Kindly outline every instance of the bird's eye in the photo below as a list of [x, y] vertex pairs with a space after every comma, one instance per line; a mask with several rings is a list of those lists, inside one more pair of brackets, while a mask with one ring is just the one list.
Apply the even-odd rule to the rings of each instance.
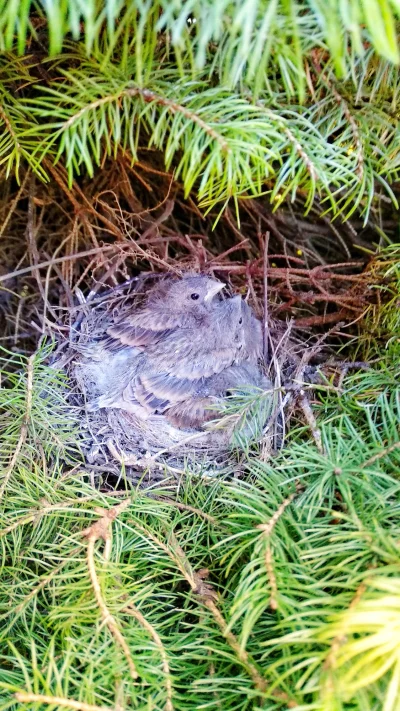
[[199, 294], [197, 293], [192, 293], [190, 296], [191, 299], [194, 300], [198, 300], [199, 298]]
[[241, 316], [239, 320], [239, 325], [241, 325], [243, 321], [243, 319]]

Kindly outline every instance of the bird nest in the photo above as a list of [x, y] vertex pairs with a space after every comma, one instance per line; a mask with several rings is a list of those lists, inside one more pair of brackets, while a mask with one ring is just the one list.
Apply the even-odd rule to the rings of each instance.
[[[212, 417], [212, 421], [198, 427], [179, 427], [169, 421], [161, 414], [151, 414], [145, 421], [134, 413], [112, 407], [93, 408], [89, 405], [112, 386], [112, 375], [104, 359], [101, 372], [91, 360], [82, 356], [96, 339], [101, 339], [113, 323], [118, 322], [122, 314], [140, 309], [145, 295], [158, 275], [139, 276], [100, 295], [91, 291], [86, 298], [81, 294], [78, 315], [69, 332], [69, 336], [60, 342], [52, 363], [53, 367], [62, 369], [67, 373], [70, 385], [67, 396], [69, 403], [78, 415], [80, 434], [80, 445], [89, 469], [100, 474], [108, 473], [119, 475], [123, 472], [129, 480], [143, 480], [154, 482], [171, 475], [178, 475], [190, 468], [191, 472], [211, 476], [240, 471], [243, 452], [251, 447], [270, 453], [282, 443], [283, 421], [282, 396], [275, 376], [275, 385], [266, 378], [267, 362], [258, 360], [257, 371], [250, 369], [249, 383], [225, 399], [223, 409]], [[277, 363], [277, 352], [281, 352], [279, 380], [293, 369], [298, 359], [294, 342], [288, 347], [288, 335], [283, 329], [269, 328], [269, 345], [275, 352], [274, 362]], [[246, 377], [250, 366], [245, 366], [243, 381]], [[260, 373], [259, 379], [254, 377], [254, 372]]]

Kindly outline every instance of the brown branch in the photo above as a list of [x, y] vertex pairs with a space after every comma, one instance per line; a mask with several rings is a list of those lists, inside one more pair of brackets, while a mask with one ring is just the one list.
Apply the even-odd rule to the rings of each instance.
[[25, 188], [26, 183], [30, 176], [30, 170], [28, 169], [26, 173], [19, 189], [16, 196], [12, 202], [9, 208], [6, 216], [0, 228], [0, 237], [2, 237], [7, 226], [12, 216]]
[[228, 630], [228, 626], [215, 602], [217, 595], [212, 586], [204, 581], [208, 576], [208, 570], [197, 571], [193, 571], [188, 560], [183, 550], [179, 544], [173, 532], [170, 537], [176, 555], [180, 561], [180, 569], [190, 570], [190, 577], [187, 578], [193, 591], [201, 602], [210, 610], [222, 634], [232, 649], [251, 677], [256, 688], [263, 693], [266, 689], [267, 683], [248, 654], [245, 649], [243, 649], [233, 633]]
[[184, 556], [184, 561], [174, 553], [168, 546], [150, 531], [135, 520], [131, 520], [136, 528], [145, 534], [165, 552], [175, 564], [181, 572], [183, 576], [193, 590], [196, 590], [196, 585], [192, 568]]
[[103, 246], [53, 259], [47, 260], [40, 263], [19, 269], [4, 275], [0, 275], [0, 283], [7, 280], [12, 279], [18, 276], [31, 273], [36, 269], [40, 269], [72, 260], [94, 255], [104, 252], [112, 251], [117, 252], [121, 249], [129, 248], [134, 249], [136, 248], [136, 244], [131, 241], [127, 241], [109, 245], [103, 245]]
[[199, 597], [203, 597], [202, 602], [211, 612], [223, 636], [241, 663], [247, 671], [253, 682], [256, 689], [263, 693], [266, 691], [267, 686], [267, 682], [252, 661], [248, 653], [241, 646], [235, 635], [230, 631], [228, 630], [228, 626], [223, 616], [214, 601], [209, 597], [204, 597], [199, 595]]
[[263, 354], [265, 363], [268, 363], [269, 349], [269, 329], [268, 306], [268, 279], [267, 275], [268, 267], [268, 250], [269, 244], [270, 234], [271, 233], [267, 232], [264, 237], [264, 303], [263, 326]]
[[215, 525], [219, 525], [217, 520], [213, 515], [208, 514], [201, 510], [189, 505], [181, 503], [167, 497], [159, 496], [150, 493], [146, 496], [160, 502], [165, 503], [171, 506], [178, 508], [179, 510], [186, 511], [193, 513]]
[[217, 255], [212, 257], [208, 261], [208, 268], [219, 268], [219, 263], [233, 252], [243, 249], [249, 244], [249, 239], [245, 238], [239, 243], [234, 245], [225, 251]]
[[102, 539], [105, 543], [105, 550], [107, 550], [110, 539], [110, 525], [117, 517], [130, 503], [130, 498], [107, 510], [101, 509], [102, 517], [81, 533], [88, 540], [87, 555], [87, 563], [94, 594], [104, 622], [107, 626], [117, 643], [121, 648], [127, 661], [132, 679], [137, 679], [138, 674], [127, 643], [114, 617], [109, 610], [103, 598], [99, 581], [97, 575], [95, 565], [95, 544], [98, 539]]
[[[217, 594], [210, 583], [205, 582], [208, 576], [208, 570], [193, 571], [187, 558], [183, 550], [179, 544], [173, 532], [170, 535], [170, 539], [177, 557], [180, 561], [179, 568], [190, 571], [190, 575], [187, 579], [197, 597], [211, 613], [223, 636], [249, 675], [253, 682], [256, 689], [262, 693], [266, 692], [268, 683], [257, 667], [254, 661], [245, 649], [243, 649], [236, 637], [228, 628], [228, 625], [223, 616], [216, 603], [218, 598]], [[291, 703], [289, 697], [286, 693], [279, 690], [274, 690], [273, 695], [275, 698]]]
[[136, 618], [143, 628], [147, 630], [150, 634], [158, 648], [159, 649], [162, 660], [163, 671], [165, 675], [165, 680], [167, 699], [165, 706], [165, 711], [173, 711], [172, 697], [173, 693], [172, 683], [168, 659], [165, 648], [159, 635], [156, 630], [146, 619], [143, 615], [133, 603], [131, 603], [122, 611]]
[[257, 107], [262, 109], [279, 127], [287, 137], [297, 153], [304, 163], [310, 175], [311, 179], [315, 182], [320, 178], [312, 161], [296, 137], [288, 126], [285, 120], [266, 107], [262, 102], [257, 101], [256, 103]]
[[[0, 531], [0, 538], [14, 530], [20, 526], [33, 521], [37, 521], [40, 516], [59, 510], [64, 510], [65, 508], [74, 507], [83, 503], [86, 503], [96, 498], [96, 494], [91, 496], [81, 497], [60, 502], [56, 504], [46, 504], [40, 509], [34, 509], [28, 514], [19, 519], [14, 523]], [[108, 496], [116, 495], [117, 492], [108, 492]], [[126, 495], [126, 492], [122, 492], [123, 495]]]
[[310, 175], [311, 179], [315, 182], [317, 182], [319, 178], [318, 174], [313, 163], [300, 143], [289, 128], [285, 125], [283, 129], [285, 134], [294, 147], [296, 151], [299, 156], [303, 161]]
[[297, 328], [306, 328], [315, 326], [319, 326], [342, 322], [346, 317], [346, 312], [343, 308], [341, 311], [335, 313], [309, 317], [299, 318], [294, 321], [294, 326]]
[[[134, 525], [140, 530], [150, 537], [154, 542], [162, 548], [177, 566], [193, 591], [201, 602], [209, 609], [218, 625], [223, 635], [251, 677], [258, 691], [265, 691], [267, 683], [246, 651], [242, 649], [234, 634], [228, 630], [228, 626], [222, 615], [215, 604], [215, 600], [217, 596], [211, 585], [205, 582], [204, 578], [208, 575], [208, 571], [203, 571], [195, 572], [192, 568], [183, 550], [179, 544], [174, 534], [170, 532], [170, 540], [172, 545], [172, 549], [144, 527], [133, 520]], [[275, 695], [279, 696], [279, 692]]]
[[351, 128], [356, 151], [356, 159], [357, 165], [356, 172], [360, 182], [363, 178], [364, 174], [364, 158], [362, 141], [360, 137], [359, 130], [356, 121], [349, 108], [347, 103], [336, 88], [330, 79], [324, 72], [317, 58], [317, 54], [315, 51], [312, 61], [315, 70], [323, 82], [331, 92], [336, 102], [341, 108]]
[[379, 452], [372, 456], [365, 462], [361, 466], [362, 469], [372, 464], [381, 459], [387, 455], [400, 448], [400, 441], [398, 441], [385, 448]]
[[274, 528], [287, 507], [291, 504], [293, 500], [300, 492], [301, 488], [297, 487], [296, 491], [292, 492], [282, 503], [267, 523], [258, 524], [256, 528], [262, 532], [266, 542], [265, 557], [265, 565], [268, 579], [270, 583], [271, 590], [270, 599], [270, 605], [271, 609], [276, 610], [278, 609], [277, 595], [278, 592], [275, 573], [273, 567], [273, 560], [270, 539]]
[[325, 454], [324, 449], [322, 443], [321, 431], [317, 425], [317, 421], [314, 414], [309, 401], [305, 393], [300, 392], [299, 401], [300, 406], [305, 418], [306, 422], [309, 427], [315, 443], [318, 450], [321, 454]]
[[21, 154], [24, 152], [17, 138], [16, 133], [8, 116], [1, 104], [0, 105], [0, 117], [3, 121], [3, 122], [11, 137], [16, 147], [19, 154]]
[[[332, 642], [329, 653], [328, 654], [323, 665], [324, 669], [332, 669], [334, 666], [336, 657], [339, 650], [346, 638], [345, 632], [336, 636]], [[358, 587], [354, 596], [349, 606], [348, 610], [354, 609], [360, 600], [366, 589], [368, 585], [363, 581]]]

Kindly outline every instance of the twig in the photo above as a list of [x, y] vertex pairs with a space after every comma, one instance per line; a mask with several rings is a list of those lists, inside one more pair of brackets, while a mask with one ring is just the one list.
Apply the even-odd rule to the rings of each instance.
[[105, 543], [105, 553], [109, 550], [110, 534], [110, 525], [122, 511], [126, 509], [130, 503], [130, 498], [107, 510], [100, 510], [103, 514], [101, 518], [82, 532], [82, 535], [87, 538], [88, 542], [87, 553], [87, 563], [93, 589], [97, 603], [104, 621], [113, 636], [123, 651], [129, 667], [132, 679], [137, 679], [138, 674], [127, 643], [114, 617], [109, 610], [103, 598], [99, 581], [97, 576], [94, 559], [95, 553], [95, 544], [98, 539], [102, 539]]
[[370, 369], [372, 362], [368, 363], [361, 361], [346, 362], [346, 361], [341, 362], [329, 361], [324, 364], [324, 368], [331, 368], [340, 369], [340, 374], [339, 379], [337, 385], [337, 391], [342, 392], [343, 382], [348, 373], [349, 369]]
[[29, 194], [27, 216], [26, 236], [29, 250], [33, 264], [33, 273], [43, 302], [42, 333], [44, 335], [46, 328], [46, 311], [49, 310], [56, 322], [57, 317], [54, 311], [48, 303], [48, 283], [50, 268], [46, 278], [46, 287], [43, 287], [39, 270], [36, 265], [39, 263], [39, 253], [36, 241], [36, 237], [39, 227], [35, 225], [34, 189], [35, 185], [35, 176], [32, 174], [29, 187]]
[[317, 421], [313, 412], [309, 401], [307, 396], [304, 391], [300, 391], [298, 401], [310, 430], [318, 450], [321, 454], [325, 454], [325, 452], [322, 443], [321, 431], [317, 425]]
[[[123, 452], [119, 453], [116, 447], [111, 439], [107, 440], [107, 446], [113, 457], [123, 465], [128, 466], [140, 466], [144, 468], [150, 468], [157, 463], [157, 461], [161, 456], [170, 452], [193, 441], [205, 438], [211, 433], [208, 431], [203, 431], [192, 434], [178, 442], [176, 442], [168, 447], [157, 452], [156, 454], [145, 457], [139, 458], [135, 455], [127, 455]], [[158, 465], [162, 469], [163, 463], [159, 462]]]
[[181, 503], [167, 497], [159, 496], [151, 494], [146, 493], [147, 496], [161, 502], [175, 507], [183, 511], [188, 511], [195, 514], [204, 519], [215, 525], [218, 525], [218, 522], [216, 518], [209, 514], [208, 514], [201, 510], [189, 505]]
[[224, 637], [233, 650], [240, 661], [246, 669], [252, 679], [255, 686], [259, 691], [264, 692], [267, 686], [267, 681], [265, 680], [245, 649], [243, 649], [233, 633], [228, 630], [228, 626], [222, 614], [215, 603], [217, 595], [213, 588], [210, 584], [205, 582], [205, 579], [208, 575], [208, 571], [203, 570], [198, 572], [192, 570], [184, 552], [173, 533], [171, 533], [170, 538], [174, 550], [180, 562], [180, 569], [190, 571], [190, 575], [186, 577], [193, 591], [201, 602], [210, 610], [214, 618]]
[[[169, 536], [177, 556], [180, 561], [180, 569], [190, 571], [190, 575], [186, 577], [193, 591], [201, 602], [207, 607], [212, 614], [222, 634], [246, 670], [253, 682], [256, 689], [262, 693], [266, 692], [268, 683], [259, 670], [249, 654], [240, 644], [235, 635], [228, 629], [228, 625], [216, 604], [218, 598], [217, 594], [211, 585], [205, 581], [208, 576], [208, 570], [193, 571], [186, 557], [173, 532]], [[272, 696], [290, 703], [289, 697], [285, 692], [275, 689]]]
[[0, 275], [0, 283], [14, 278], [21, 275], [28, 274], [36, 270], [72, 260], [94, 255], [104, 252], [113, 251], [117, 252], [121, 249], [127, 247], [133, 248], [135, 246], [131, 241], [110, 245], [106, 245], [88, 250], [44, 261], [40, 263], [19, 269], [4, 275]]
[[[339, 323], [328, 331], [320, 336], [311, 348], [306, 349], [297, 367], [292, 379], [294, 383], [297, 383], [297, 401], [303, 412], [306, 421], [309, 426], [316, 445], [320, 453], [324, 454], [322, 443], [321, 434], [315, 417], [303, 388], [304, 372], [311, 359], [318, 353], [323, 343], [331, 334], [337, 330], [340, 325]], [[296, 396], [296, 387], [291, 392], [287, 392], [291, 401]]]
[[16, 692], [15, 695], [16, 700], [21, 703], [39, 703], [52, 705], [53, 707], [59, 706], [73, 709], [76, 711], [115, 711], [112, 708], [108, 707], [92, 705], [84, 702], [57, 696], [51, 696], [39, 694], [35, 694], [30, 692]]
[[81, 550], [80, 546], [73, 549], [59, 565], [57, 566], [31, 590], [17, 606], [11, 610], [13, 618], [9, 625], [6, 628], [2, 627], [2, 633], [5, 634], [13, 627], [17, 620], [18, 615], [30, 601], [32, 599], [39, 594], [40, 591], [44, 589], [53, 578], [57, 575], [76, 553]]
[[342, 322], [348, 315], [345, 309], [341, 309], [339, 312], [308, 317], [301, 318], [295, 320], [294, 325], [297, 328], [306, 328], [318, 326], [323, 326], [327, 325], [331, 323], [337, 323]]
[[[235, 635], [229, 629], [226, 621], [214, 601], [209, 597], [200, 592], [198, 594], [202, 599], [203, 604], [210, 610], [223, 636], [235, 653], [237, 657], [247, 671], [253, 682], [256, 689], [262, 693], [266, 692], [267, 686], [267, 682], [251, 659], [248, 653], [241, 646]], [[279, 696], [278, 691], [274, 695]]]
[[136, 618], [143, 628], [145, 628], [150, 634], [158, 648], [159, 649], [162, 660], [163, 671], [165, 675], [165, 680], [167, 699], [165, 706], [165, 711], [173, 711], [172, 695], [173, 693], [172, 683], [168, 659], [165, 648], [157, 631], [146, 619], [143, 615], [133, 603], [131, 603], [122, 611]]
[[306, 367], [309, 363], [312, 358], [319, 352], [321, 346], [332, 333], [336, 332], [338, 328], [342, 327], [344, 324], [339, 323], [323, 334], [318, 338], [314, 345], [310, 348], [306, 349], [297, 368], [293, 379], [303, 381], [304, 371]]
[[291, 504], [293, 500], [301, 491], [300, 486], [295, 491], [290, 494], [282, 503], [267, 523], [258, 524], [256, 528], [262, 532], [266, 542], [265, 559], [265, 563], [267, 574], [270, 584], [271, 589], [270, 600], [270, 605], [271, 609], [278, 610], [277, 593], [278, 593], [275, 573], [273, 569], [273, 562], [270, 538], [275, 526], [287, 507]]
[[28, 429], [31, 413], [32, 405], [33, 383], [33, 376], [35, 353], [29, 357], [27, 365], [27, 382], [26, 401], [25, 412], [22, 423], [19, 438], [13, 455], [10, 462], [5, 471], [3, 481], [0, 490], [0, 499], [1, 499], [7, 486], [9, 479], [23, 447], [28, 433]]
[[[99, 494], [93, 494], [93, 495], [71, 499], [54, 504], [46, 504], [40, 509], [34, 509], [28, 514], [19, 518], [16, 522], [5, 528], [0, 530], [0, 538], [14, 530], [20, 526], [38, 520], [40, 516], [56, 511], [60, 511], [70, 507], [72, 508], [84, 503], [86, 503], [93, 500]], [[116, 492], [111, 492], [106, 495], [109, 496], [116, 495]], [[121, 492], [124, 496], [127, 492]]]
[[336, 88], [328, 76], [324, 72], [317, 58], [317, 54], [314, 50], [312, 61], [316, 72], [331, 92], [336, 102], [341, 108], [346, 118], [350, 125], [353, 136], [354, 143], [356, 151], [356, 173], [359, 181], [363, 181], [364, 171], [364, 159], [363, 146], [357, 123], [350, 110], [347, 103]]
[[177, 103], [170, 99], [163, 97], [148, 89], [135, 87], [125, 89], [113, 95], [109, 95], [96, 100], [79, 110], [64, 123], [61, 130], [67, 130], [86, 113], [108, 103], [116, 103], [121, 101], [124, 96], [132, 98], [136, 97], [140, 97], [147, 103], [154, 103], [165, 107], [174, 114], [181, 114], [200, 127], [220, 145], [221, 150], [225, 153], [229, 153], [230, 149], [229, 145], [221, 133], [208, 124], [197, 114], [186, 107]]
[[270, 595], [269, 605], [272, 610], [278, 610], [278, 603], [277, 599], [278, 595], [278, 590], [277, 586], [276, 577], [273, 566], [273, 559], [271, 545], [269, 538], [266, 543], [265, 558], [265, 564], [268, 578], [270, 585], [271, 590]]
[[169, 535], [173, 550], [151, 532], [137, 522], [133, 520], [134, 525], [148, 536], [158, 545], [162, 548], [177, 566], [193, 591], [202, 603], [206, 605], [213, 615], [216, 621], [228, 643], [233, 649], [251, 677], [256, 687], [260, 691], [265, 691], [267, 683], [251, 660], [246, 650], [242, 649], [235, 636], [228, 630], [228, 626], [222, 615], [216, 606], [214, 601], [217, 596], [211, 585], [207, 584], [204, 580], [205, 576], [204, 571], [196, 573], [192, 568], [184, 552], [178, 542], [173, 532]]
[[27, 169], [26, 173], [16, 196], [12, 202], [5, 218], [0, 228], [0, 237], [2, 237], [14, 211], [15, 211], [16, 206], [21, 198], [23, 192], [27, 181], [30, 176], [30, 169]]
[[372, 456], [365, 462], [361, 465], [361, 469], [371, 465], [372, 464], [381, 459], [387, 455], [400, 448], [400, 441], [398, 441], [383, 449], [379, 452]]

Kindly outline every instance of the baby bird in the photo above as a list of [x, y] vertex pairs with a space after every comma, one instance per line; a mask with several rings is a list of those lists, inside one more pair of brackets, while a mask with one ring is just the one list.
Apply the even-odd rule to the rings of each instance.
[[197, 322], [164, 332], [161, 339], [137, 350], [132, 359], [128, 383], [125, 378], [120, 389], [100, 397], [97, 403], [98, 407], [115, 407], [126, 410], [144, 419], [151, 414], [164, 414], [168, 419], [170, 408], [174, 421], [179, 414], [179, 404], [195, 398], [196, 393], [210, 377], [246, 357], [241, 297], [237, 296], [214, 305], [213, 310], [203, 322]]
[[187, 275], [179, 281], [166, 280], [151, 290], [144, 306], [113, 324], [107, 330], [108, 337], [86, 349], [87, 363], [82, 367], [101, 395], [88, 405], [88, 409], [113, 408], [125, 410], [143, 421], [150, 417], [160, 416], [176, 427], [183, 429], [198, 429], [206, 422], [217, 417], [215, 407], [228, 390], [244, 384], [259, 386], [261, 382], [257, 361], [262, 352], [262, 338], [261, 325], [248, 305], [238, 295], [220, 302], [217, 297], [224, 284], [208, 277]]
[[223, 283], [203, 275], [187, 275], [178, 281], [165, 280], [150, 291], [145, 307], [123, 318], [120, 322], [115, 324], [108, 329], [107, 333], [122, 344], [142, 348], [154, 344], [168, 336], [178, 329], [199, 326], [207, 322], [207, 318], [211, 312], [216, 301], [215, 297], [224, 287]]
[[[87, 342], [76, 344], [76, 349], [84, 359], [77, 363], [77, 370], [91, 385], [91, 389], [97, 390], [101, 394], [105, 394], [110, 401], [119, 394], [136, 372], [139, 366], [138, 356], [150, 346], [163, 341], [166, 336], [179, 332], [179, 328], [200, 326], [206, 322], [218, 298], [218, 293], [225, 287], [222, 282], [203, 275], [188, 274], [179, 280], [168, 278], [163, 280], [149, 290], [144, 306], [124, 316], [111, 325], [106, 326], [106, 338], [103, 329], [102, 335]], [[88, 409], [96, 409], [96, 402], [91, 402]]]

